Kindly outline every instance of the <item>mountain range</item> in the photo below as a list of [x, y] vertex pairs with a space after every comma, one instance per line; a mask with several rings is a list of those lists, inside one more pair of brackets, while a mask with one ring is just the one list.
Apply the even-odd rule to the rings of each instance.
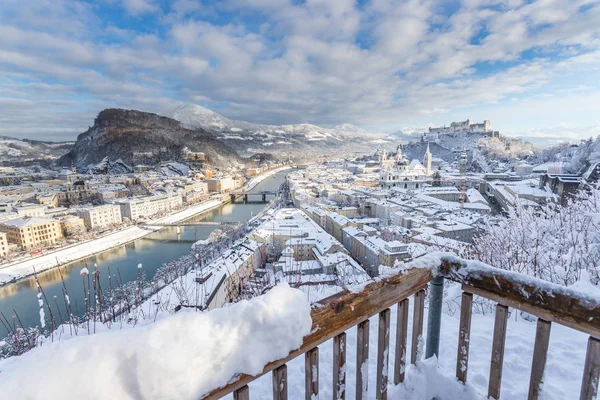
[[74, 142], [53, 142], [12, 138], [13, 137], [0, 136], [0, 160], [3, 164], [18, 165], [27, 165], [34, 162], [49, 165], [56, 161], [60, 157], [70, 150], [73, 146]]
[[268, 125], [251, 123], [243, 121], [231, 120], [201, 106], [189, 104], [185, 104], [167, 112], [163, 115], [181, 122], [182, 126], [188, 129], [202, 129], [212, 132], [217, 138], [233, 148], [242, 156], [248, 157], [258, 153], [267, 153], [276, 154], [280, 157], [287, 157], [305, 159], [320, 156], [331, 155], [331, 151], [335, 150], [340, 155], [348, 155], [372, 150], [376, 146], [389, 142], [388, 134], [372, 133], [351, 124], [344, 124], [331, 128], [325, 128], [310, 124], [276, 125]]

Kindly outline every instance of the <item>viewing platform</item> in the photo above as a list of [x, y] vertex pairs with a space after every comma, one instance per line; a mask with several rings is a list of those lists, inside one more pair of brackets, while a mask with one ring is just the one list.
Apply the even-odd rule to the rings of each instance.
[[[314, 303], [311, 311], [312, 329], [298, 349], [291, 351], [287, 357], [268, 363], [260, 374], [253, 376], [242, 374], [232, 377], [228, 384], [203, 395], [200, 399], [218, 399], [232, 393], [235, 400], [250, 400], [249, 383], [270, 372], [272, 376], [273, 400], [288, 399], [288, 371], [286, 363], [304, 354], [305, 376], [305, 396], [306, 400], [319, 398], [319, 346], [332, 339], [333, 353], [333, 399], [345, 399], [348, 387], [354, 387], [357, 400], [372, 398], [383, 400], [388, 399], [388, 380], [396, 386], [405, 380], [407, 365], [417, 363], [423, 349], [426, 359], [439, 354], [444, 279], [462, 284], [455, 376], [459, 383], [466, 384], [469, 370], [469, 352], [471, 332], [471, 321], [474, 295], [495, 302], [495, 311], [487, 396], [492, 399], [500, 399], [509, 312], [509, 307], [537, 316], [537, 326], [530, 370], [528, 399], [539, 399], [542, 392], [552, 324], [558, 324], [589, 335], [579, 399], [591, 400], [596, 398], [600, 372], [600, 306], [599, 299], [576, 290], [517, 273], [491, 267], [475, 261], [465, 261], [452, 256], [434, 254], [414, 261], [412, 268], [400, 274], [387, 277], [367, 285], [360, 291], [344, 291]], [[369, 339], [369, 318], [378, 315], [377, 340], [374, 359], [370, 358]], [[367, 365], [376, 362], [376, 387], [368, 387]], [[346, 342], [346, 331], [356, 326], [356, 344]], [[393, 305], [396, 310], [396, 336], [390, 340]], [[356, 359], [346, 359], [347, 346], [356, 346]], [[412, 329], [409, 337], [409, 299], [412, 295]], [[424, 315], [426, 291], [429, 299], [428, 315]], [[354, 377], [346, 376], [349, 365], [356, 373]], [[423, 332], [424, 318], [428, 318], [427, 333]], [[390, 353], [390, 343], [394, 350]], [[420, 345], [424, 339], [425, 346]]]

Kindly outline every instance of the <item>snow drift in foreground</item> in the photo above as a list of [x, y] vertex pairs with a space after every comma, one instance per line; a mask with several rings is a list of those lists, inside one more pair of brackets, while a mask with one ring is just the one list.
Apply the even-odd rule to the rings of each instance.
[[138, 328], [75, 338], [36, 349], [5, 364], [4, 371], [0, 371], [1, 398], [12, 399], [21, 398], [32, 399], [51, 398], [72, 399], [196, 399], [209, 390], [225, 385], [235, 373], [258, 374], [268, 362], [284, 357], [302, 344], [303, 337], [311, 331], [310, 306], [304, 293], [285, 284], [281, 284], [262, 296], [224, 308], [202, 313], [190, 311], [167, 317], [153, 324]]

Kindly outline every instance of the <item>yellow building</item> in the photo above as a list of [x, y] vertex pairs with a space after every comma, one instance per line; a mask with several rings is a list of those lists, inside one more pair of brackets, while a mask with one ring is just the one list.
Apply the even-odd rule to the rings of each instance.
[[7, 237], [6, 233], [2, 232], [0, 232], [0, 257], [6, 257], [8, 253], [8, 244]]
[[27, 249], [41, 245], [51, 245], [63, 237], [61, 225], [59, 221], [51, 219], [34, 217], [33, 218], [25, 217], [4, 221], [0, 223], [0, 232], [6, 232], [7, 242], [16, 244], [23, 249]]
[[64, 233], [67, 235], [75, 234], [85, 232], [87, 231], [83, 218], [75, 216], [67, 216], [63, 218], [60, 221], [63, 228]]
[[49, 207], [58, 207], [58, 196], [54, 193], [42, 193], [36, 195], [36, 200], [38, 204], [43, 205]]

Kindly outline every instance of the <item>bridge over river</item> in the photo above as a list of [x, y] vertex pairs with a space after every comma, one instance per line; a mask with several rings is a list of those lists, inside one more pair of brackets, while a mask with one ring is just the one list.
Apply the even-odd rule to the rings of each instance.
[[[239, 191], [230, 193], [230, 198], [232, 203], [235, 203], [237, 199], [242, 198], [244, 203], [254, 202], [257, 203], [267, 203], [267, 196], [277, 196], [279, 192], [270, 190], [265, 190], [257, 192]], [[250, 200], [249, 197], [254, 196], [254, 199]], [[259, 200], [255, 198], [259, 196]]]
[[243, 223], [236, 221], [199, 221], [187, 223], [183, 222], [175, 223], [156, 223], [152, 222], [139, 224], [142, 226], [151, 227], [172, 227], [195, 226], [214, 226], [233, 225], [237, 225]]

